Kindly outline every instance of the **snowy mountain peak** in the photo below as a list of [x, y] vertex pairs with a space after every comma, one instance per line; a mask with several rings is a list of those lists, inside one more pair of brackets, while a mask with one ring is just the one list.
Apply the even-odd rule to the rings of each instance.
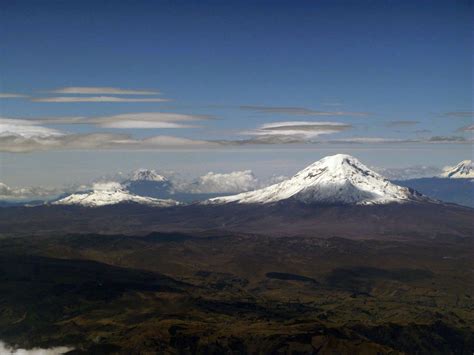
[[320, 175], [324, 173], [327, 177], [345, 179], [349, 179], [351, 176], [359, 174], [376, 176], [383, 179], [380, 175], [371, 170], [361, 163], [355, 158], [349, 155], [343, 154], [337, 154], [332, 156], [328, 156], [310, 165], [306, 168], [295, 175], [295, 177], [302, 176], [307, 179], [312, 177], [316, 174]]
[[427, 199], [413, 191], [393, 184], [375, 172], [371, 170], [352, 156], [343, 154], [338, 154], [326, 157], [308, 166], [289, 179], [262, 189], [230, 196], [214, 198], [205, 202], [212, 204], [235, 203], [248, 203], [265, 204], [290, 199], [309, 204], [378, 204], [412, 202]]
[[444, 173], [440, 176], [450, 178], [474, 178], [474, 163], [470, 160], [464, 160], [457, 164], [456, 166], [452, 167], [447, 167], [444, 169]]
[[155, 170], [149, 169], [140, 169], [133, 171], [131, 175], [129, 180], [132, 181], [151, 181], [162, 182], [169, 181], [163, 176], [158, 174]]
[[94, 184], [92, 190], [87, 192], [77, 193], [68, 196], [52, 203], [58, 205], [79, 205], [87, 207], [96, 207], [124, 203], [134, 203], [143, 204], [156, 207], [168, 207], [177, 205], [179, 202], [168, 199], [160, 199], [135, 195], [126, 190], [124, 186], [115, 182], [108, 182], [106, 183], [98, 183]]

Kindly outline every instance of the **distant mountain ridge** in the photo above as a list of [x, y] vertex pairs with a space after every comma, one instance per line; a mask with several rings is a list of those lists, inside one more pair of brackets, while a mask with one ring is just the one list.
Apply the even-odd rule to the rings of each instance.
[[[416, 202], [434, 202], [432, 199], [474, 207], [474, 172], [472, 160], [465, 160], [453, 167], [446, 168], [444, 173], [438, 177], [401, 180], [388, 180], [349, 155], [339, 154], [323, 158], [297, 173], [293, 177], [267, 187], [237, 194], [213, 193], [193, 193], [183, 191], [181, 186], [177, 187], [169, 179], [152, 169], [138, 169], [129, 174], [127, 179], [122, 182], [110, 182], [108, 188], [95, 184], [91, 190], [77, 192], [71, 195], [58, 197], [52, 204], [76, 204], [91, 207], [129, 202], [163, 207], [172, 206], [181, 203], [224, 204], [228, 203], [251, 204], [266, 204], [289, 200], [297, 201], [308, 204], [354, 204], [359, 205]], [[21, 205], [39, 205], [41, 201], [14, 203], [6, 201], [2, 206]]]
[[446, 202], [453, 203], [474, 208], [474, 163], [470, 160], [464, 160], [454, 166], [445, 168], [443, 173], [436, 177], [428, 177], [409, 179], [394, 181], [396, 184], [414, 189], [427, 196]]
[[464, 160], [459, 163], [455, 166], [446, 168], [443, 174], [441, 174], [441, 177], [448, 178], [463, 178], [474, 179], [474, 165], [472, 161], [470, 160]]
[[449, 178], [434, 177], [430, 178], [423, 178], [404, 180], [394, 181], [396, 184], [414, 189], [423, 194], [432, 198], [445, 202], [453, 203], [474, 208], [474, 179], [464, 178]]

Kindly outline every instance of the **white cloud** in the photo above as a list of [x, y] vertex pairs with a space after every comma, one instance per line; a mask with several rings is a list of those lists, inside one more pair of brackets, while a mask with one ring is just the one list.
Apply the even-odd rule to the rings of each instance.
[[252, 190], [258, 187], [258, 181], [250, 170], [246, 170], [244, 171], [236, 171], [229, 173], [218, 173], [210, 172], [198, 178], [193, 182], [180, 187], [181, 191], [192, 193], [235, 193]]
[[99, 117], [86, 120], [86, 122], [107, 128], [195, 128], [196, 126], [182, 124], [177, 122], [196, 121], [208, 119], [212, 117], [205, 115], [193, 115], [172, 113], [160, 112], [146, 112], [144, 113], [133, 113]]
[[101, 116], [96, 118], [98, 122], [109, 121], [113, 122], [123, 120], [131, 120], [135, 119], [145, 121], [153, 121], [172, 122], [191, 121], [195, 121], [207, 119], [212, 117], [208, 115], [194, 115], [173, 113], [163, 112], [144, 112], [142, 113], [133, 113], [121, 114], [109, 116]]
[[143, 146], [154, 147], [207, 147], [218, 146], [218, 144], [210, 141], [190, 139], [186, 138], [170, 136], [156, 136], [147, 138], [140, 141]]
[[109, 191], [122, 190], [125, 188], [120, 184], [121, 183], [108, 181], [109, 182], [98, 182], [93, 184], [92, 186], [92, 190], [97, 191]]
[[[197, 128], [200, 126], [180, 123], [185, 121], [194, 122], [201, 120], [209, 119], [212, 117], [205, 115], [194, 115], [158, 112], [151, 112], [149, 113], [137, 113], [123, 114], [90, 118], [86, 117], [67, 117], [47, 118], [25, 119], [0, 118], [0, 137], [9, 137], [9, 142], [15, 145], [19, 145], [23, 142], [18, 139], [13, 141], [13, 138], [25, 138], [29, 139], [38, 138], [47, 138], [66, 135], [65, 133], [58, 130], [41, 126], [51, 124], [57, 125], [64, 124], [86, 124], [93, 125], [104, 128], [127, 129], [140, 129], [155, 128], [168, 129]], [[93, 137], [102, 137], [93, 133], [79, 136], [84, 140]], [[38, 139], [37, 143], [45, 145], [48, 142], [44, 139], [41, 143]], [[50, 140], [50, 143], [62, 143], [58, 140]], [[73, 138], [80, 135], [67, 135]], [[62, 142], [68, 141], [65, 137]]]
[[417, 165], [419, 166], [404, 167], [400, 168], [389, 168], [373, 167], [373, 169], [388, 179], [393, 180], [402, 180], [438, 176], [442, 171], [440, 167]]
[[331, 143], [361, 143], [359, 144], [368, 143], [399, 143], [408, 142], [411, 140], [401, 139], [392, 138], [376, 137], [346, 137], [348, 138], [335, 139], [328, 142]]
[[64, 134], [57, 130], [40, 126], [39, 126], [37, 122], [26, 120], [4, 118], [0, 118], [0, 137], [12, 136], [24, 138], [43, 138], [47, 137], [60, 136]]
[[165, 102], [170, 101], [170, 99], [158, 98], [128, 98], [109, 96], [104, 96], [74, 97], [63, 96], [59, 97], [54, 97], [34, 98], [30, 101], [36, 102], [59, 103], [66, 103], [89, 102]]
[[152, 90], [138, 90], [126, 89], [110, 87], [66, 87], [60, 88], [55, 90], [49, 91], [50, 93], [63, 94], [91, 94], [100, 95], [104, 94], [108, 95], [112, 94], [113, 95], [155, 95], [162, 94], [158, 91]]
[[183, 121], [187, 120], [192, 121], [203, 117], [187, 115], [157, 113], [155, 114], [143, 114], [138, 121], [132, 120], [133, 115], [120, 115], [90, 119], [78, 117], [70, 118], [30, 120], [0, 118], [0, 151], [9, 152], [27, 152], [39, 150], [116, 149], [157, 149], [197, 147], [209, 147], [219, 145], [217, 143], [201, 140], [169, 136], [154, 136], [142, 139], [137, 139], [127, 134], [99, 133], [77, 134], [69, 134], [53, 129], [42, 126], [39, 123], [52, 123], [59, 121], [64, 124], [69, 124], [87, 121], [91, 124], [96, 124], [102, 127], [113, 128], [143, 128], [147, 127], [160, 128], [174, 128], [195, 127], [172, 122], [164, 122], [159, 120]]
[[105, 150], [109, 149], [142, 150], [196, 148], [208, 148], [218, 146], [218, 144], [213, 142], [170, 136], [155, 136], [143, 139], [136, 139], [127, 134], [97, 133], [91, 133], [89, 134], [73, 134], [58, 136], [36, 137], [23, 137], [16, 135], [0, 135], [0, 151], [22, 153], [26, 152], [50, 150]]
[[3, 342], [0, 341], [0, 354], [5, 355], [58, 355], [66, 353], [69, 351], [73, 350], [73, 348], [67, 347], [56, 347], [44, 349], [45, 348], [35, 348], [29, 349], [13, 348], [8, 346]]
[[29, 96], [21, 94], [7, 93], [0, 93], [0, 99], [9, 98], [24, 98]]
[[18, 124], [39, 125], [37, 124], [72, 125], [78, 124], [85, 125], [93, 125], [105, 128], [195, 128], [199, 126], [184, 124], [179, 122], [195, 122], [203, 120], [211, 120], [213, 117], [209, 115], [201, 115], [183, 114], [163, 112], [143, 112], [141, 113], [129, 113], [106, 116], [90, 117], [73, 116], [69, 117], [49, 117], [29, 119], [25, 120], [16, 119]]
[[30, 199], [47, 197], [51, 197], [59, 194], [63, 192], [62, 190], [54, 188], [32, 187], [17, 188], [13, 188], [5, 184], [0, 182], [0, 199], [5, 200], [15, 200]]
[[127, 121], [122, 121], [114, 122], [99, 124], [99, 126], [106, 128], [128, 129], [133, 128], [141, 129], [156, 128], [168, 129], [189, 128], [196, 128], [199, 126], [191, 125], [187, 125], [175, 123], [165, 122], [157, 122], [145, 121], [133, 120]]
[[251, 131], [243, 132], [245, 134], [260, 136], [269, 136], [290, 137], [297, 138], [302, 140], [316, 137], [320, 135], [336, 133], [346, 130], [352, 127], [350, 124], [335, 122], [322, 122], [300, 121], [290, 121], [288, 122], [274, 122], [261, 125], [259, 128]]
[[469, 132], [474, 131], [474, 124], [470, 124], [472, 125], [465, 126], [458, 129], [458, 131], [467, 132]]

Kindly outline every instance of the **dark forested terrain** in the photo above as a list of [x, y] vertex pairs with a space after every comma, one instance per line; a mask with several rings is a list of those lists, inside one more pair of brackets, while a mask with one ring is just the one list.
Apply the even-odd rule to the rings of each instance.
[[421, 211], [411, 205], [402, 210], [395, 206], [371, 207], [300, 207], [288, 205], [246, 213], [238, 208], [221, 209], [190, 207], [185, 212], [128, 205], [94, 209], [73, 207], [3, 208], [0, 215], [0, 340], [23, 348], [68, 345], [76, 354], [183, 353], [288, 353], [389, 354], [408, 353], [431, 354], [471, 354], [474, 348], [473, 229], [473, 210], [450, 206], [436, 206]]

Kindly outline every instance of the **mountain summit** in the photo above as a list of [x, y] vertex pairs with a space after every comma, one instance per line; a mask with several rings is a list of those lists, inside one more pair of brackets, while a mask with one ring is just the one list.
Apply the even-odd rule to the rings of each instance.
[[209, 204], [241, 203], [252, 204], [266, 204], [290, 199], [309, 204], [355, 204], [359, 205], [416, 202], [429, 200], [427, 198], [410, 189], [393, 184], [361, 163], [355, 158], [349, 155], [338, 154], [326, 157], [312, 164], [289, 179], [262, 189], [230, 196], [214, 198], [205, 202]]
[[155, 170], [149, 169], [139, 169], [134, 171], [133, 171], [130, 176], [130, 181], [149, 181], [162, 182], [169, 181], [163, 176], [158, 174]]
[[447, 178], [474, 178], [474, 165], [472, 161], [470, 160], [464, 160], [459, 163], [455, 166], [446, 168], [441, 176]]
[[124, 203], [134, 203], [143, 204], [156, 207], [167, 207], [174, 206], [178, 204], [176, 201], [167, 199], [160, 199], [149, 197], [140, 196], [133, 194], [122, 185], [115, 182], [110, 182], [106, 183], [95, 183], [91, 191], [80, 193], [76, 193], [54, 202], [55, 205], [79, 205], [87, 207], [96, 207]]

